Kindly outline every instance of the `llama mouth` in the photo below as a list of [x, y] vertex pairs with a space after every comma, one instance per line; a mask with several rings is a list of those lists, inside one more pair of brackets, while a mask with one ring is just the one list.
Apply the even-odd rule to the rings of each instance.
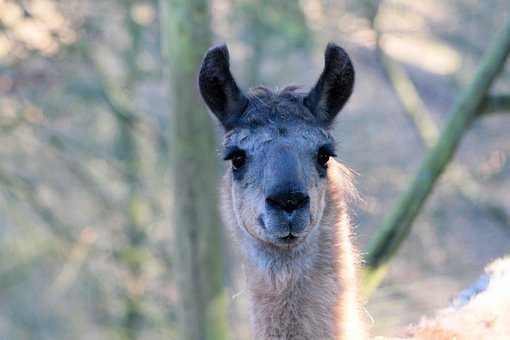
[[286, 236], [278, 238], [278, 241], [287, 245], [293, 244], [297, 242], [299, 239], [299, 237], [294, 235], [291, 233], [290, 233]]
[[293, 249], [295, 249], [305, 242], [306, 238], [307, 238], [306, 235], [296, 235], [290, 232], [287, 236], [275, 238], [273, 242], [272, 242], [274, 246], [278, 247], [277, 248], [289, 251]]

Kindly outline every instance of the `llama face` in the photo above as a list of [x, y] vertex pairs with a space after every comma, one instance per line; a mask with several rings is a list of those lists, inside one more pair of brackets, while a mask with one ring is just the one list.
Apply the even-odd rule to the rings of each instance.
[[327, 130], [318, 123], [308, 108], [303, 105], [303, 96], [291, 89], [276, 95], [266, 89], [257, 89], [248, 96], [249, 102], [243, 116], [232, 130], [226, 133], [224, 140], [224, 159], [229, 163], [227, 169], [231, 190], [229, 202], [232, 202], [235, 223], [250, 236], [263, 243], [284, 249], [290, 249], [304, 242], [307, 235], [320, 223], [325, 204], [327, 160], [334, 155], [334, 141]]
[[307, 242], [308, 235], [320, 224], [325, 205], [327, 166], [328, 159], [334, 155], [334, 141], [329, 132], [329, 128], [334, 118], [352, 93], [354, 73], [349, 57], [340, 47], [330, 44], [326, 50], [325, 67], [315, 87], [309, 93], [302, 93], [296, 88], [290, 87], [278, 93], [262, 88], [255, 88], [245, 95], [238, 88], [229, 70], [229, 60], [226, 45], [210, 49], [203, 62], [199, 80], [200, 90], [205, 102], [224, 127], [224, 159], [229, 162], [226, 176], [230, 190], [225, 198], [229, 202], [231, 214], [229, 218], [242, 233], [260, 247], [269, 247], [273, 250], [287, 251]]

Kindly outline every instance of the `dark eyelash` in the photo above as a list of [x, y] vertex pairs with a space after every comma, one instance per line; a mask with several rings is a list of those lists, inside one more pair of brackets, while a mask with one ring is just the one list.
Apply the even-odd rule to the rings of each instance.
[[223, 160], [228, 161], [226, 160], [231, 160], [235, 157], [239, 155], [243, 155], [245, 152], [241, 149], [237, 147], [227, 147], [224, 151], [223, 156]]
[[325, 153], [332, 157], [336, 157], [337, 156], [335, 150], [335, 146], [332, 144], [328, 144], [330, 143], [326, 144], [325, 144], [320, 147], [319, 150], [320, 151]]

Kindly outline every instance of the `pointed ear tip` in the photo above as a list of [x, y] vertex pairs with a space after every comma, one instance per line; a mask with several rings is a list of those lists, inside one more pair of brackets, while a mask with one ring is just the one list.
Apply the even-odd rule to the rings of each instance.
[[328, 59], [334, 58], [336, 59], [340, 59], [349, 58], [348, 53], [341, 47], [335, 43], [333, 42], [329, 42], [326, 48], [325, 53], [325, 58]]
[[212, 67], [229, 67], [229, 53], [228, 48], [226, 44], [219, 44], [221, 45], [216, 45], [209, 48], [204, 57], [201, 64], [201, 68], [202, 70], [206, 69], [210, 69]]
[[224, 43], [216, 45], [215, 45], [209, 48], [206, 54], [206, 58], [219, 58], [217, 57], [224, 58], [229, 58], [229, 53], [227, 45]]
[[335, 49], [341, 48], [340, 47], [340, 46], [334, 42], [333, 41], [329, 41], [327, 45], [326, 50]]

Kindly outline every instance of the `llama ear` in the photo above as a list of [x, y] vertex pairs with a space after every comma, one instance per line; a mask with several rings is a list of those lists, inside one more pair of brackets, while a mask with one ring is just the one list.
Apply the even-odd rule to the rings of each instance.
[[330, 124], [349, 98], [353, 89], [355, 74], [353, 66], [349, 57], [345, 50], [333, 43], [329, 43], [325, 52], [325, 62], [324, 69], [318, 81], [305, 98], [304, 103], [318, 119], [328, 124]]
[[238, 87], [229, 69], [229, 54], [227, 46], [223, 45], [212, 47], [208, 51], [203, 59], [199, 75], [199, 87], [202, 97], [209, 108], [227, 130], [231, 129], [236, 120], [243, 112], [247, 105], [248, 101], [246, 97]]

